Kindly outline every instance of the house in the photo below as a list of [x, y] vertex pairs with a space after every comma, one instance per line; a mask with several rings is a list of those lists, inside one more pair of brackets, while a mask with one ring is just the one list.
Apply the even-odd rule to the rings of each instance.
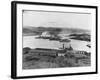
[[65, 54], [63, 53], [58, 53], [58, 56], [65, 56]]

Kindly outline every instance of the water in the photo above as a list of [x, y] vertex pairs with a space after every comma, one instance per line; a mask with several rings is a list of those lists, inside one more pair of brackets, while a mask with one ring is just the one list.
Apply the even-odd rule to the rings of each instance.
[[[62, 43], [61, 43], [58, 41], [51, 41], [47, 39], [35, 39], [36, 36], [24, 36], [23, 39], [23, 47], [37, 48], [43, 48], [54, 49], [58, 49], [62, 47]], [[66, 46], [68, 44], [72, 44], [70, 45], [74, 48], [72, 49], [79, 50], [90, 52], [90, 48], [85, 45], [89, 44], [89, 42], [85, 41], [78, 40], [70, 39], [72, 41], [70, 43], [66, 43]]]

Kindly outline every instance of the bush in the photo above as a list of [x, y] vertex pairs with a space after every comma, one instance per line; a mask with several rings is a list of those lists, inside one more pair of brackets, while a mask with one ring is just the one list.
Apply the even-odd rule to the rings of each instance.
[[31, 49], [32, 48], [26, 47], [24, 48], [23, 49], [23, 54], [27, 54]]
[[32, 61], [30, 60], [38, 61], [39, 59], [39, 57], [27, 56], [25, 59], [25, 61]]

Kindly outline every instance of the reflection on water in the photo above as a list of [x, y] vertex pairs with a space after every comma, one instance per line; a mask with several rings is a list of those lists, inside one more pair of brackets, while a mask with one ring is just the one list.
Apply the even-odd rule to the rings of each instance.
[[[61, 47], [63, 45], [58, 41], [51, 41], [47, 39], [35, 39], [36, 36], [24, 36], [23, 39], [23, 47], [37, 48], [44, 48], [57, 49]], [[82, 50], [90, 52], [90, 48], [85, 45], [89, 44], [89, 42], [85, 41], [77, 40], [69, 39], [72, 41], [70, 43], [73, 48], [73, 49], [78, 50]]]

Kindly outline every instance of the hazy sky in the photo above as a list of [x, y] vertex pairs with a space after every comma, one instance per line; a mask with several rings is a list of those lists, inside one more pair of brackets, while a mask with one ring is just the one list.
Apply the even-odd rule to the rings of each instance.
[[63, 27], [74, 28], [89, 29], [91, 28], [90, 24], [91, 18], [90, 19], [91, 14], [87, 14], [73, 13], [66, 13], [68, 12], [64, 13], [54, 12], [50, 12], [36, 11], [24, 11], [23, 14], [23, 27], [32, 26], [37, 27], [41, 26], [46, 27]]

